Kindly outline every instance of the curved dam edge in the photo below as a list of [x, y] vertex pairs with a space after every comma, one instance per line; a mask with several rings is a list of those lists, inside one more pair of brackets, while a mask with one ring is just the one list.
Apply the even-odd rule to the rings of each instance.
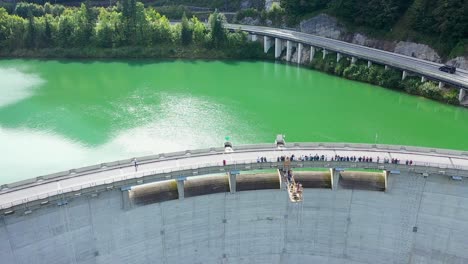
[[381, 192], [347, 189], [304, 189], [304, 200], [301, 205], [290, 203], [285, 190], [264, 190], [211, 194], [147, 205], [128, 210], [123, 209], [120, 190], [109, 190], [94, 197], [82, 196], [63, 206], [49, 206], [26, 215], [16, 215], [0, 216], [0, 258], [2, 262], [14, 264], [23, 263], [51, 264], [60, 263], [271, 263], [315, 262], [339, 264], [402, 263], [418, 264], [423, 263], [468, 263], [468, 181], [454, 181], [442, 176], [423, 177], [410, 173], [403, 173], [389, 178], [390, 189], [386, 192]]
[[[0, 208], [6, 212], [11, 208], [20, 206], [26, 208], [40, 203], [54, 201], [87, 193], [100, 192], [115, 188], [125, 188], [132, 185], [171, 179], [176, 179], [181, 176], [193, 176], [237, 170], [274, 169], [278, 168], [281, 164], [275, 161], [279, 155], [310, 155], [314, 153], [328, 157], [353, 155], [358, 156], [374, 157], [374, 162], [318, 161], [294, 161], [291, 166], [301, 168], [355, 168], [413, 172], [423, 174], [433, 174], [446, 175], [450, 177], [468, 177], [468, 152], [401, 146], [361, 144], [331, 143], [292, 143], [281, 149], [272, 144], [237, 146], [232, 153], [225, 153], [223, 148], [216, 148], [157, 155], [157, 159], [153, 156], [148, 156], [144, 161], [139, 161], [138, 172], [130, 163], [132, 159], [117, 162], [113, 165], [97, 165], [89, 170], [82, 168], [84, 174], [80, 174], [77, 170], [70, 170], [65, 176], [57, 174], [47, 177], [40, 177], [11, 185], [2, 185], [0, 189]], [[413, 161], [412, 165], [383, 163], [384, 158], [388, 159], [409, 160]], [[268, 159], [267, 163], [255, 163], [257, 156], [264, 156]], [[223, 165], [223, 160], [227, 160], [227, 165]], [[375, 162], [378, 156], [381, 162]]]
[[[320, 142], [301, 142], [299, 143], [286, 143], [284, 147], [280, 149], [274, 144], [255, 144], [234, 146], [234, 153], [262, 152], [271, 151], [289, 152], [294, 151], [311, 151], [313, 152], [326, 150], [337, 153], [341, 151], [347, 152], [376, 153], [394, 153], [398, 155], [423, 155], [427, 157], [454, 158], [458, 160], [439, 163], [458, 167], [468, 170], [468, 151], [425, 147], [394, 145], [380, 144], [346, 143]], [[49, 181], [54, 181], [94, 174], [103, 173], [117, 169], [128, 168], [132, 168], [134, 159], [137, 159], [139, 165], [162, 162], [172, 161], [197, 157], [203, 157], [216, 156], [226, 154], [224, 147], [214, 147], [205, 149], [190, 150], [137, 157], [72, 169], [65, 171], [40, 176], [12, 183], [0, 185], [0, 191], [4, 192], [21, 189], [43, 184]], [[428, 165], [435, 162], [430, 159], [422, 162]]]

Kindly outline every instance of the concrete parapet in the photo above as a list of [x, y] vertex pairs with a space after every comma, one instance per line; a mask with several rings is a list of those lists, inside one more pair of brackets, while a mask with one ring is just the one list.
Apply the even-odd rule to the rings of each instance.
[[[107, 184], [102, 181], [97, 180], [97, 185], [86, 184], [82, 186], [76, 185], [77, 177], [83, 176], [79, 174], [60, 179], [69, 185], [69, 181], [73, 181], [76, 187], [72, 188], [62, 188], [59, 194], [53, 189], [47, 190], [51, 193], [40, 195], [33, 191], [46, 185], [55, 187], [57, 184], [50, 184], [52, 181], [47, 181], [48, 176], [39, 177], [29, 181], [20, 182], [21, 184], [28, 183], [20, 188], [14, 189], [10, 186], [19, 186], [18, 182], [2, 186], [0, 191], [2, 196], [1, 206], [2, 213], [10, 211], [20, 211], [25, 208], [33, 210], [41, 206], [44, 201], [52, 204], [61, 199], [75, 197], [77, 191], [83, 196], [87, 196], [108, 191], [113, 188], [117, 189], [123, 186], [132, 186], [141, 184], [140, 180], [146, 183], [163, 180], [176, 179], [177, 175], [198, 175], [218, 173], [225, 173], [231, 170], [239, 170], [244, 171], [249, 170], [268, 169], [280, 167], [282, 163], [256, 163], [238, 165], [234, 163], [223, 166], [216, 166], [203, 164], [199, 167], [192, 169], [173, 168], [169, 171], [152, 174], [145, 172], [134, 173], [129, 159], [122, 162], [131, 172], [131, 177], [123, 180], [119, 179]], [[347, 168], [351, 166], [358, 168], [383, 170], [388, 169], [406, 171], [411, 171], [416, 173], [425, 172], [437, 174], [441, 172], [440, 165], [445, 166], [444, 172], [448, 175], [459, 175], [463, 177], [468, 177], [468, 166], [461, 164], [451, 164], [447, 156], [464, 159], [468, 155], [467, 151], [448, 150], [406, 146], [397, 146], [377, 144], [326, 143], [325, 143], [287, 143], [285, 147], [299, 151], [303, 151], [331, 149], [352, 148], [357, 152], [362, 151], [371, 151], [385, 155], [388, 151], [391, 155], [395, 151], [400, 155], [419, 155], [419, 160], [412, 167], [401, 164], [354, 163], [344, 162], [334, 162], [330, 164], [326, 162], [293, 162], [292, 166], [311, 167], [330, 167]], [[176, 159], [190, 159], [196, 156], [224, 155], [224, 148], [211, 148], [207, 149], [190, 151], [191, 155], [187, 156], [187, 151], [154, 155], [149, 159], [153, 166]], [[251, 152], [258, 151], [260, 156], [263, 151], [275, 151], [277, 147], [272, 144], [257, 144], [246, 146], [240, 146], [236, 148], [236, 152]], [[113, 179], [113, 170], [118, 174], [117, 170], [121, 164], [114, 167], [107, 167], [109, 179]], [[433, 159], [433, 163], [424, 163], [420, 161]], [[230, 189], [226, 176], [226, 190]], [[96, 173], [103, 171], [99, 168]], [[173, 185], [177, 186], [175, 180]], [[55, 177], [53, 181], [58, 181]], [[391, 190], [391, 184], [388, 185]], [[120, 162], [112, 162], [118, 164]]]

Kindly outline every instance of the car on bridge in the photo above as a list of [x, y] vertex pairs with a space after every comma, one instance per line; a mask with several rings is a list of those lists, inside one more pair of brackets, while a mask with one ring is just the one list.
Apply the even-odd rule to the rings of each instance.
[[440, 69], [438, 70], [452, 74], [454, 74], [456, 71], [456, 67], [447, 65], [445, 65], [438, 68]]

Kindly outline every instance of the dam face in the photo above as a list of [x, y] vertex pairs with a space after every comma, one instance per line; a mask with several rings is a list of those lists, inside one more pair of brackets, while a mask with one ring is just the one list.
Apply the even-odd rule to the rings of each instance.
[[468, 183], [464, 181], [454, 181], [446, 176], [424, 176], [406, 174], [390, 175], [388, 192], [346, 189], [304, 189], [304, 203], [291, 203], [284, 189], [243, 191], [232, 194], [225, 192], [143, 205], [125, 206], [125, 197], [119, 189], [100, 193], [97, 197], [83, 196], [75, 198], [62, 206], [50, 205], [27, 214], [15, 214], [0, 217], [0, 262], [20, 264], [45, 263], [49, 264], [78, 263], [294, 263], [352, 263], [468, 263]]

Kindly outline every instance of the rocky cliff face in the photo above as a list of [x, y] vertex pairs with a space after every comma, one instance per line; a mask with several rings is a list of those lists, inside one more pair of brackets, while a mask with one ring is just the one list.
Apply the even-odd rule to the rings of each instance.
[[447, 64], [452, 65], [458, 68], [467, 69], [468, 69], [468, 57], [457, 57], [453, 59], [452, 59], [447, 62]]
[[329, 15], [321, 14], [317, 16], [307, 20], [302, 21], [299, 26], [300, 31], [311, 34], [322, 36], [329, 38], [337, 39], [341, 39], [341, 35], [346, 32], [344, 27], [338, 24], [337, 20]]
[[[343, 25], [340, 25], [338, 21], [333, 17], [324, 14], [320, 14], [312, 18], [301, 22], [298, 29], [302, 32], [345, 41], [374, 48], [376, 48], [401, 54], [418, 58], [435, 62], [442, 63], [440, 55], [433, 49], [427, 45], [412, 42], [402, 41], [389, 41], [376, 39], [368, 37], [365, 34], [348, 32]], [[468, 69], [468, 57], [457, 57], [445, 63], [464, 69]]]

